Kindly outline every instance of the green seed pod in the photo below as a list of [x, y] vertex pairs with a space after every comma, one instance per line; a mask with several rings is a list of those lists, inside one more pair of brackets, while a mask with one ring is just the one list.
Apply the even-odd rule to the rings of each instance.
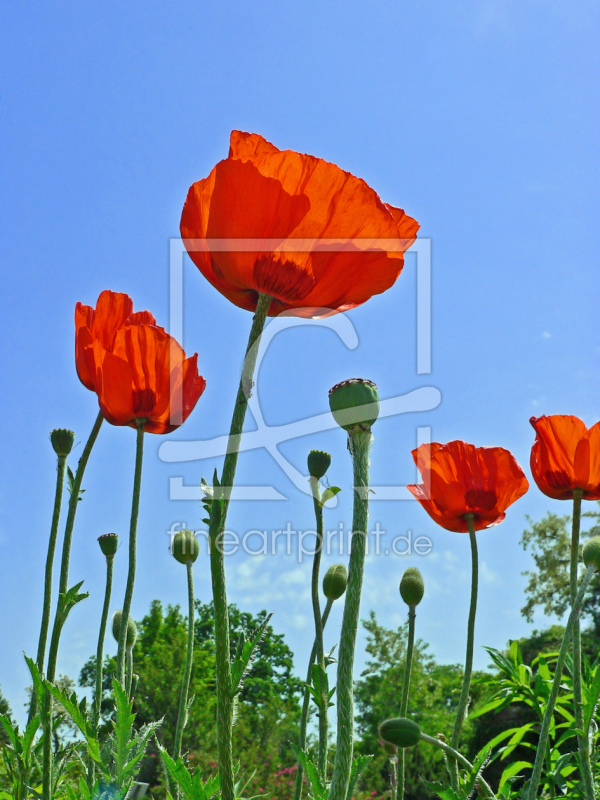
[[346, 567], [342, 564], [338, 564], [330, 567], [327, 571], [323, 579], [323, 592], [328, 599], [332, 600], [336, 600], [340, 598], [346, 590], [348, 577]]
[[74, 443], [75, 433], [66, 429], [55, 429], [50, 434], [51, 443], [56, 455], [65, 457], [69, 455], [72, 449]]
[[107, 558], [114, 557], [117, 551], [118, 545], [118, 535], [115, 533], [107, 533], [97, 538], [102, 552]]
[[399, 587], [400, 594], [405, 603], [411, 607], [417, 606], [421, 601], [424, 595], [424, 581], [418, 569], [414, 567], [408, 567], [404, 573], [401, 579]]
[[309, 474], [314, 478], [319, 479], [323, 477], [327, 471], [331, 463], [331, 455], [325, 452], [316, 450], [310, 450], [307, 461]]
[[421, 733], [419, 725], [412, 720], [405, 718], [392, 718], [381, 723], [379, 727], [379, 735], [385, 741], [398, 747], [405, 748], [414, 746], [419, 742]]
[[[134, 621], [129, 617], [127, 626], [126, 647], [128, 648], [133, 647], [137, 638], [137, 627]], [[115, 639], [118, 643], [121, 625], [122, 615], [122, 610], [118, 610], [113, 614], [112, 625], [112, 632]]]
[[200, 547], [198, 540], [192, 531], [186, 529], [176, 532], [173, 537], [171, 550], [172, 554], [177, 561], [183, 564], [191, 563], [195, 562], [199, 555]]
[[354, 378], [340, 382], [329, 391], [329, 405], [335, 420], [342, 428], [349, 431], [358, 426], [363, 429], [370, 430], [371, 425], [375, 422], [379, 414], [379, 397], [376, 385], [371, 381], [359, 378]]
[[596, 571], [600, 571], [600, 536], [594, 536], [585, 542], [582, 551], [583, 560], [586, 567], [592, 566], [596, 567]]

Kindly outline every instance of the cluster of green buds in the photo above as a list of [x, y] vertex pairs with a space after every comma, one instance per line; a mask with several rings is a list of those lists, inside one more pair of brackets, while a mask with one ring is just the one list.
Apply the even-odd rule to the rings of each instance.
[[331, 388], [329, 392], [329, 405], [335, 420], [343, 429], [351, 433], [357, 430], [370, 431], [372, 425], [379, 416], [379, 397], [376, 384], [369, 380], [361, 378], [353, 378], [342, 381]]

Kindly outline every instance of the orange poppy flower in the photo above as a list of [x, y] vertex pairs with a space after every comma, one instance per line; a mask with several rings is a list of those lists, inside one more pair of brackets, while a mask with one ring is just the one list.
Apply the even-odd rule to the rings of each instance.
[[130, 325], [143, 324], [155, 325], [155, 319], [149, 311], [133, 313], [133, 302], [128, 295], [105, 290], [100, 294], [95, 309], [77, 302], [75, 312], [76, 342], [76, 366], [78, 375], [82, 383], [91, 391], [96, 391], [96, 372], [104, 351], [112, 351], [117, 331], [126, 323]]
[[447, 530], [464, 533], [469, 532], [465, 515], [472, 514], [474, 530], [482, 530], [504, 521], [506, 509], [528, 490], [529, 484], [522, 470], [510, 452], [500, 447], [479, 447], [460, 441], [452, 441], [446, 444], [424, 444], [412, 451], [413, 458], [424, 480], [424, 484], [412, 485], [407, 487], [434, 520]]
[[536, 438], [532, 447], [530, 464], [534, 479], [539, 489], [548, 496], [555, 499], [573, 499], [573, 489], [583, 490], [582, 498], [590, 500], [600, 500], [600, 421], [588, 429], [579, 418], [569, 415], [553, 415], [537, 418], [533, 417], [529, 420], [536, 432]]
[[[255, 311], [259, 292], [271, 295], [270, 317], [289, 309], [298, 316], [320, 316], [353, 308], [393, 286], [403, 267], [405, 250], [414, 242], [419, 225], [401, 209], [383, 203], [375, 192], [362, 180], [321, 159], [291, 151], [280, 151], [259, 135], [233, 131], [228, 158], [218, 163], [208, 177], [192, 184], [183, 209], [180, 229], [189, 255], [209, 282], [234, 304]], [[257, 252], [238, 252], [233, 240], [258, 239]], [[216, 250], [206, 239], [230, 239], [227, 252]], [[300, 239], [308, 252], [294, 251], [294, 240]]]
[[114, 425], [126, 425], [136, 428], [138, 419], [145, 419], [144, 431], [159, 434], [169, 433], [183, 423], [194, 408], [206, 385], [204, 378], [197, 373], [197, 354], [187, 359], [184, 351], [175, 339], [158, 326], [145, 324], [126, 324], [116, 332], [111, 351], [105, 349], [96, 374], [96, 386], [101, 410], [107, 421]]

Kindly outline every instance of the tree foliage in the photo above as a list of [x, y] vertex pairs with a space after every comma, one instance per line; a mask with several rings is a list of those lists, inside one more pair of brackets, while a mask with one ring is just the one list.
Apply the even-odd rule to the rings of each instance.
[[[571, 540], [571, 517], [548, 513], [540, 522], [534, 522], [528, 517], [530, 527], [523, 532], [521, 543], [525, 551], [530, 550], [536, 569], [522, 573], [529, 578], [526, 590], [527, 601], [521, 612], [528, 622], [532, 621], [535, 610], [540, 606], [546, 615], [563, 616], [570, 605], [569, 584], [570, 544]], [[600, 636], [600, 574], [593, 579], [582, 610], [582, 618], [589, 618]], [[582, 540], [600, 534], [600, 511], [587, 511], [581, 516], [594, 519], [595, 523], [591, 528], [582, 534]]]

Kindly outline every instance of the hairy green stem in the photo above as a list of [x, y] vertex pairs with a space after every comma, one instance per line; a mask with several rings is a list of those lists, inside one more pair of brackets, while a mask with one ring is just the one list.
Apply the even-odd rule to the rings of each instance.
[[144, 431], [145, 419], [140, 417], [137, 421], [136, 454], [129, 538], [129, 562], [126, 588], [122, 611], [121, 624], [118, 643], [117, 666], [117, 678], [124, 689], [126, 688], [125, 674], [126, 662], [126, 640], [136, 573], [137, 527], [139, 510], [141, 486], [143, 455]]
[[96, 730], [97, 732], [99, 726], [101, 711], [101, 705], [103, 686], [103, 650], [108, 616], [111, 598], [113, 574], [114, 560], [114, 556], [106, 556], [106, 581], [103, 607], [99, 632], [96, 656], [96, 691], [94, 701], [95, 713], [94, 711]]
[[[409, 606], [408, 620], [409, 624], [407, 647], [402, 689], [400, 712], [400, 717], [405, 718], [407, 714], [410, 684], [414, 645], [415, 627], [415, 616], [416, 618], [415, 606]], [[397, 773], [397, 795], [399, 800], [403, 800], [405, 789], [405, 755], [404, 748], [400, 748], [398, 756]]]
[[[462, 686], [450, 743], [454, 750], [458, 748], [462, 726], [466, 715], [468, 704], [473, 662], [474, 636], [478, 589], [478, 554], [476, 537], [472, 514], [467, 514], [466, 519], [468, 527], [471, 547], [472, 565], [471, 595], [467, 631], [467, 641], [464, 672]], [[458, 791], [458, 761], [450, 759], [449, 763], [451, 770], [451, 780], [454, 790]]]
[[[67, 593], [71, 545], [75, 519], [80, 495], [80, 489], [88, 460], [104, 419], [101, 412], [99, 412], [78, 464], [70, 491], [68, 510], [63, 543], [59, 584], [59, 594], [50, 643], [46, 673], [46, 679], [51, 683], [55, 681], [56, 668], [60, 637], [65, 620], [64, 615], [60, 612], [60, 598]], [[50, 693], [46, 692], [44, 700], [44, 738], [42, 748], [42, 800], [52, 800], [52, 719], [53, 699]]]
[[[307, 686], [304, 690], [303, 702], [301, 714], [299, 742], [300, 749], [304, 751], [306, 744], [307, 730], [310, 701], [310, 693]], [[294, 796], [294, 800], [300, 800], [302, 791], [303, 769], [301, 762], [298, 762], [296, 777]], [[315, 639], [310, 655], [306, 680], [307, 685], [311, 683], [312, 679], [312, 666], [315, 661], [317, 653], [317, 644]], [[322, 629], [324, 630], [330, 612], [334, 601], [328, 598], [322, 617]]]
[[[389, 758], [390, 766], [390, 800], [397, 800], [398, 796], [399, 782], [399, 757], [396, 755]], [[403, 749], [402, 754], [403, 756]]]
[[348, 580], [340, 640], [337, 679], [337, 744], [329, 800], [346, 800], [353, 757], [353, 670], [365, 558], [368, 516], [369, 455], [373, 436], [370, 429], [364, 430], [358, 426], [349, 435], [349, 446], [353, 461], [354, 491], [353, 525]]
[[185, 665], [181, 688], [173, 756], [174, 761], [176, 762], [181, 752], [183, 736], [187, 713], [187, 704], [191, 673], [193, 662], [194, 638], [194, 616], [195, 612], [194, 601], [193, 568], [192, 561], [186, 562], [188, 594], [188, 635]]
[[[42, 620], [38, 644], [36, 663], [41, 674], [44, 670], [45, 656], [51, 609], [52, 581], [54, 559], [62, 501], [67, 455], [57, 455], [57, 476], [52, 521], [45, 568], [44, 594]], [[28, 722], [35, 716], [37, 709], [37, 697], [35, 691], [32, 691]]]
[[129, 646], [126, 650], [126, 670], [125, 685], [127, 697], [131, 700], [131, 691], [133, 676], [133, 646]]
[[[577, 736], [582, 778], [585, 790], [586, 800], [595, 800], [594, 782], [590, 760], [589, 737], [588, 731], [584, 729], [584, 721], [582, 691], [581, 636], [579, 619], [575, 619], [572, 638], [573, 654], [573, 677], [574, 713], [576, 725], [579, 732]], [[570, 597], [572, 606], [577, 595], [581, 506], [582, 502], [582, 489], [574, 489], [573, 494], [573, 509], [570, 566]]]
[[591, 565], [587, 570], [580, 585], [567, 622], [555, 668], [553, 683], [544, 714], [535, 760], [529, 787], [528, 800], [535, 800], [539, 784], [549, 737], [549, 733], [555, 706], [561, 684], [563, 670], [566, 657], [571, 642], [574, 629], [582, 608], [586, 591], [594, 574], [595, 568]]
[[[448, 744], [426, 734], [421, 732], [420, 736], [421, 740], [432, 744], [440, 749], [455, 762], [459, 763], [469, 771], [473, 771], [473, 765], [459, 752]], [[497, 800], [496, 796], [490, 786], [480, 774], [478, 780], [488, 797], [493, 798], [493, 800]]]
[[231, 679], [229, 624], [224, 557], [220, 536], [225, 529], [227, 513], [236, 470], [239, 450], [247, 406], [253, 382], [259, 344], [271, 300], [270, 296], [261, 293], [258, 298], [257, 307], [252, 324], [233, 413], [221, 481], [223, 506], [220, 516], [212, 516], [209, 528], [211, 576], [215, 618], [215, 648], [217, 703], [217, 733], [218, 767], [222, 800], [235, 800], [232, 744], [233, 702]]

